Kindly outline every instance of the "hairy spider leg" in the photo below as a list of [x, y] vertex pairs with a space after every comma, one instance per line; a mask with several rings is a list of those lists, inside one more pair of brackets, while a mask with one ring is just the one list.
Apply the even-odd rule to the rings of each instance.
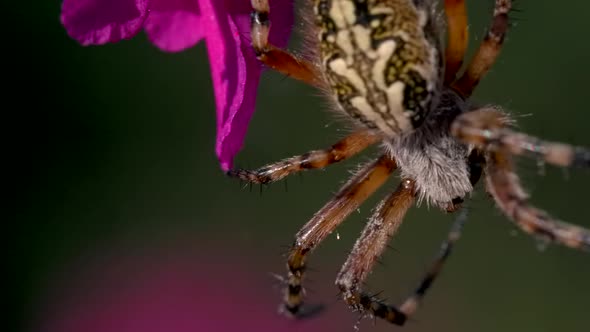
[[488, 163], [485, 171], [487, 188], [502, 211], [523, 231], [532, 235], [536, 235], [543, 239], [578, 250], [590, 251], [590, 230], [554, 219], [545, 212], [534, 207], [528, 202], [528, 197], [521, 185], [518, 177], [514, 171], [510, 153], [503, 148], [490, 152]]
[[320, 86], [320, 75], [314, 65], [308, 61], [270, 44], [268, 38], [271, 26], [269, 18], [270, 7], [268, 0], [250, 0], [253, 10], [251, 14], [251, 41], [258, 60], [270, 68], [288, 76], [304, 82], [311, 85]]
[[447, 19], [447, 29], [448, 37], [447, 46], [445, 52], [445, 72], [444, 85], [447, 86], [454, 81], [455, 81], [457, 73], [462, 65], [468, 42], [468, 37], [467, 14], [464, 0], [445, 0], [444, 5], [445, 12]]
[[487, 188], [502, 211], [524, 231], [530, 234], [538, 235], [544, 238], [571, 248], [590, 251], [590, 230], [556, 220], [543, 211], [535, 208], [528, 203], [528, 196], [522, 187], [511, 160], [511, 155], [530, 155], [540, 158], [546, 162], [559, 166], [589, 167], [589, 151], [582, 148], [576, 148], [560, 143], [550, 143], [519, 133], [515, 133], [504, 127], [510, 123], [508, 117], [497, 109], [482, 109], [460, 115], [454, 122], [451, 127], [452, 134], [468, 144], [473, 144], [487, 155], [485, 172]]
[[381, 318], [395, 325], [404, 325], [408, 317], [415, 313], [421, 300], [440, 273], [456, 242], [460, 236], [462, 228], [467, 218], [467, 210], [463, 209], [451, 227], [446, 240], [442, 243], [440, 251], [422, 279], [415, 291], [398, 307], [386, 304], [377, 298], [361, 290], [360, 286], [366, 279], [378, 258], [384, 251], [390, 239], [396, 232], [401, 223], [406, 212], [415, 202], [415, 185], [412, 180], [404, 179], [396, 191], [378, 205], [374, 214], [369, 221], [355, 245], [352, 252], [337, 277], [336, 284], [340, 289], [346, 302], [354, 309], [363, 312], [367, 312], [376, 317]]
[[590, 168], [590, 150], [583, 147], [576, 147], [563, 143], [546, 141], [521, 133], [512, 131], [505, 126], [509, 124], [508, 116], [498, 110], [491, 107], [462, 114], [456, 118], [451, 127], [452, 134], [466, 143], [473, 144], [481, 149], [503, 150], [513, 155], [523, 155], [535, 158], [556, 166], [580, 168]]
[[362, 130], [353, 133], [339, 141], [327, 149], [311, 151], [301, 155], [292, 157], [281, 161], [264, 166], [256, 170], [235, 169], [227, 172], [229, 176], [236, 177], [242, 180], [255, 183], [268, 183], [278, 181], [289, 175], [303, 170], [324, 168], [334, 163], [344, 160], [353, 156], [380, 140], [380, 138], [374, 131], [368, 130]]
[[480, 45], [474, 57], [460, 78], [452, 84], [453, 89], [465, 98], [470, 96], [479, 82], [487, 73], [496, 60], [501, 50], [509, 25], [509, 19], [508, 15], [512, 7], [512, 0], [495, 0], [495, 4], [492, 22], [490, 27], [483, 41]]
[[344, 299], [353, 309], [363, 312], [367, 312], [375, 316], [397, 325], [404, 325], [407, 315], [394, 306], [384, 304], [373, 296], [362, 291], [361, 286], [368, 276], [377, 260], [387, 246], [390, 239], [395, 233], [400, 225], [407, 211], [416, 202], [415, 181], [403, 178], [397, 189], [377, 206], [375, 212], [365, 227], [361, 235], [357, 240], [351, 253], [348, 257], [337, 277], [336, 284], [340, 290]]
[[302, 281], [306, 265], [307, 255], [322, 241], [335, 230], [350, 213], [354, 211], [376, 190], [385, 182], [397, 166], [395, 161], [385, 154], [377, 160], [365, 166], [350, 179], [329, 202], [320, 209], [302, 228], [297, 234], [295, 241], [289, 253], [287, 262], [288, 274], [288, 286], [286, 290], [282, 311], [290, 315], [297, 316], [301, 315], [301, 309], [303, 301], [303, 294]]

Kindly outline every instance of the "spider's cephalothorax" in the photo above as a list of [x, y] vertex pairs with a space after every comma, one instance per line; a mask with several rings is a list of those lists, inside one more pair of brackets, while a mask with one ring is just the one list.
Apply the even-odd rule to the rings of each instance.
[[432, 266], [413, 294], [399, 306], [388, 305], [360, 289], [374, 264], [401, 223], [406, 211], [422, 199], [449, 212], [456, 211], [481, 177], [485, 178], [486, 188], [502, 211], [523, 231], [572, 248], [590, 251], [590, 230], [558, 221], [530, 205], [513, 167], [513, 155], [527, 155], [561, 167], [590, 167], [590, 151], [583, 148], [544, 141], [510, 130], [510, 118], [497, 107], [472, 108], [468, 100], [479, 81], [487, 72], [499, 54], [508, 26], [508, 14], [512, 5], [511, 0], [496, 0], [490, 28], [472, 60], [459, 75], [467, 45], [467, 21], [464, 0], [444, 0], [448, 37], [443, 57], [440, 40], [444, 26], [439, 20], [434, 0], [313, 0], [311, 4], [316, 40], [309, 59], [300, 58], [269, 44], [268, 0], [252, 0], [252, 44], [259, 60], [271, 68], [327, 91], [339, 109], [354, 119], [359, 129], [327, 149], [313, 151], [253, 170], [232, 170], [228, 174], [250, 182], [269, 183], [301, 170], [321, 168], [353, 156], [372, 144], [382, 143], [383, 154], [360, 169], [325, 206], [321, 208], [299, 232], [289, 253], [287, 286], [282, 310], [296, 317], [304, 314], [302, 282], [308, 254], [389, 177], [392, 172], [399, 170], [402, 179], [397, 189], [378, 205], [337, 277], [336, 283], [346, 301], [352, 308], [402, 326], [415, 309], [438, 274], [460, 232], [465, 215], [457, 219]]

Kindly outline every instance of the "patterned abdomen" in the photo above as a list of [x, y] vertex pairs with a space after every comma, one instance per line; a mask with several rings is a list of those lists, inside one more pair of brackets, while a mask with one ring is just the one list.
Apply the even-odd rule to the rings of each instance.
[[370, 128], [377, 128], [391, 138], [411, 131], [422, 123], [430, 107], [440, 82], [441, 64], [438, 37], [434, 34], [435, 29], [429, 0], [315, 0], [316, 21], [319, 29], [319, 39], [321, 47], [320, 56], [326, 78], [338, 102], [344, 111]]

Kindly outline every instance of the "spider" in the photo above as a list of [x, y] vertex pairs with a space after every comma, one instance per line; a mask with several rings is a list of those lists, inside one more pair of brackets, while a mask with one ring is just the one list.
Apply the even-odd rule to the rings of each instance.
[[303, 170], [318, 169], [349, 158], [373, 144], [381, 143], [382, 153], [378, 158], [362, 167], [299, 231], [288, 254], [286, 288], [282, 305], [283, 312], [296, 317], [304, 315], [302, 282], [308, 256], [351, 212], [356, 210], [396, 169], [401, 175], [400, 186], [377, 206], [340, 271], [335, 282], [345, 302], [355, 310], [380, 318], [397, 325], [403, 325], [412, 314], [439, 273], [460, 233], [465, 218], [461, 217], [454, 223], [440, 252], [414, 292], [399, 306], [390, 305], [364, 291], [361, 287], [409, 208], [423, 201], [446, 212], [458, 211], [480, 178], [484, 177], [486, 189], [502, 212], [523, 231], [571, 248], [590, 251], [590, 230], [559, 221], [531, 205], [514, 169], [513, 156], [525, 155], [556, 166], [588, 168], [590, 164], [590, 150], [542, 140], [511, 130], [513, 120], [497, 106], [477, 107], [470, 102], [470, 95], [498, 57], [509, 26], [509, 13], [512, 7], [512, 0], [495, 0], [490, 27], [471, 61], [461, 71], [467, 44], [467, 18], [464, 0], [445, 0], [447, 43], [443, 54], [441, 36], [445, 29], [434, 0], [313, 0], [308, 7], [313, 9], [308, 24], [315, 38], [311, 43], [312, 55], [304, 59], [268, 43], [269, 28], [269, 0], [252, 0], [251, 31], [252, 45], [259, 60], [268, 67], [324, 90], [334, 101], [338, 110], [351, 117], [357, 129], [328, 149], [313, 151], [270, 164], [256, 170], [231, 169], [228, 175], [255, 183], [267, 184]]

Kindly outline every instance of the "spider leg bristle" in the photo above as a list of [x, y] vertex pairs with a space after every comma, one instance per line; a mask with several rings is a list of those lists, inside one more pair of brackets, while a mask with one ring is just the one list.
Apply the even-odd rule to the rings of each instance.
[[[316, 288], [312, 286], [315, 284], [315, 279], [311, 278], [306, 278], [306, 287], [303, 287], [302, 290], [302, 294], [306, 296], [306, 295], [311, 294], [317, 294]], [[311, 288], [310, 286], [311, 284]]]
[[292, 244], [287, 245], [283, 244], [285, 245], [281, 245], [278, 247], [282, 250], [280, 250], [280, 255], [282, 258], [286, 258], [288, 257], [293, 246]]
[[384, 290], [381, 290], [369, 295], [369, 297], [376, 301], [387, 301], [387, 299], [386, 298], [382, 298], [381, 295], [383, 294]]
[[542, 158], [538, 157], [536, 158], [537, 174], [540, 176], [545, 176], [546, 174], [546, 163]]
[[288, 73], [283, 73], [281, 78], [280, 83], [284, 83], [286, 81], [290, 78], [291, 78], [291, 75]]
[[284, 287], [288, 282], [285, 277], [277, 273], [271, 272], [268, 273], [275, 285], [273, 286], [278, 287]]
[[386, 246], [387, 249], [394, 252], [394, 253], [398, 254], [400, 253], [399, 249], [395, 248], [393, 245], [388, 243]]
[[511, 19], [514, 17], [510, 16], [515, 13], [521, 14], [519, 13], [523, 13], [527, 12], [523, 9], [516, 7], [513, 5], [511, 9], [508, 14], [509, 14], [509, 18]]
[[380, 257], [375, 260], [376, 264], [377, 264], [382, 268], [386, 267], [386, 265], [382, 257]]
[[251, 182], [242, 182], [242, 186], [241, 188], [242, 190], [246, 190], [249, 186], [250, 188], [252, 184]]
[[508, 25], [509, 29], [516, 27], [518, 23], [523, 22], [528, 22], [528, 20], [522, 15], [525, 11], [515, 10], [511, 10], [508, 15], [508, 20], [509, 18]]

